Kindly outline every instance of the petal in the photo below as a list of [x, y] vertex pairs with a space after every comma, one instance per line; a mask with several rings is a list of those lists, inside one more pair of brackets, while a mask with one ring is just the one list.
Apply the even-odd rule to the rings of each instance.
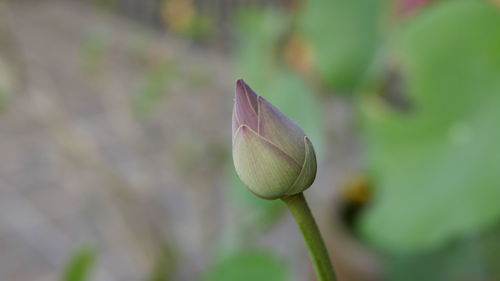
[[241, 125], [236, 115], [236, 109], [235, 111], [236, 105], [233, 106], [232, 123], [232, 133], [233, 141], [237, 130]]
[[252, 192], [261, 197], [267, 199], [275, 199], [285, 195], [297, 178], [302, 168], [297, 162], [274, 145], [261, 137], [249, 127], [242, 125], [238, 130], [235, 136], [233, 146], [233, 159], [237, 174]]
[[287, 193], [287, 195], [293, 195], [302, 192], [312, 185], [315, 179], [317, 171], [317, 162], [313, 146], [308, 137], [304, 137], [305, 151], [305, 158], [302, 169], [299, 175], [293, 185]]
[[257, 101], [258, 95], [241, 79], [236, 82], [235, 104], [234, 111], [237, 119], [240, 125], [247, 125], [255, 131], [257, 130]]
[[293, 158], [299, 163], [303, 163], [305, 154], [304, 150], [304, 137], [305, 135], [303, 131], [298, 125], [265, 99], [259, 96], [258, 99], [259, 111], [258, 134], [271, 142]]
[[238, 81], [237, 79], [237, 87], [240, 88], [240, 92], [242, 90], [248, 99], [250, 105], [255, 113], [257, 112], [258, 106], [257, 100], [259, 95], [254, 92], [250, 87], [249, 85], [245, 83], [243, 79], [239, 79]]

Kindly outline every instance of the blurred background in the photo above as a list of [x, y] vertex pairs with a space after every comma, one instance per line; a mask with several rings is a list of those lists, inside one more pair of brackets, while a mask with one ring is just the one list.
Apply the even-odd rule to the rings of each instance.
[[133, 281], [137, 280], [158, 281], [309, 281], [316, 280], [300, 235], [282, 202], [261, 200], [250, 194], [235, 175], [231, 158], [231, 113], [236, 79], [243, 78], [256, 91], [298, 122], [313, 140], [320, 166], [315, 184], [305, 193], [322, 231], [340, 281], [412, 280], [489, 281], [500, 280], [500, 33], [500, 1], [493, 0], [4, 0], [0, 1], [0, 199], [0, 280], [19, 281]]

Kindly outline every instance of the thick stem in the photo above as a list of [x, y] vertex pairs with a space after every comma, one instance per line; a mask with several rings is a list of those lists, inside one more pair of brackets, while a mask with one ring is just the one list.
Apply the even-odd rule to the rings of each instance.
[[328, 252], [326, 248], [319, 230], [303, 194], [303, 192], [295, 195], [289, 196], [282, 199], [285, 203], [292, 214], [301, 232], [308, 249], [312, 261], [314, 266], [318, 281], [334, 281], [336, 280], [335, 276]]

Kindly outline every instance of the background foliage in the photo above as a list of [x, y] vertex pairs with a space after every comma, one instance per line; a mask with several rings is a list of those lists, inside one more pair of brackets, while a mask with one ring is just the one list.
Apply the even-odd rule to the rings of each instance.
[[0, 165], [0, 229], [0, 270], [13, 280], [30, 280], [24, 276], [72, 281], [97, 280], [269, 280], [314, 280], [305, 249], [281, 202], [260, 200], [247, 191], [234, 172], [230, 152], [230, 123], [233, 81], [240, 78], [302, 126], [314, 144], [320, 164], [317, 182], [306, 194], [319, 221], [342, 280], [452, 280], [500, 280], [499, 224], [500, 220], [500, 158], [497, 147], [500, 142], [500, 6], [497, 0], [304, 0], [300, 1], [108, 0], [78, 1], [49, 0], [45, 1], [8, 1], [0, 3], [0, 151], [5, 159]]

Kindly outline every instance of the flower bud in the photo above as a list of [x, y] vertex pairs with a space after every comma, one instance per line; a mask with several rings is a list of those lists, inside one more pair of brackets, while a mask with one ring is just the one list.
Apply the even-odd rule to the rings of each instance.
[[316, 176], [317, 164], [313, 145], [300, 127], [265, 99], [255, 93], [241, 78], [236, 84], [236, 90], [232, 121], [233, 125], [233, 160], [237, 174], [246, 186], [256, 195], [265, 199], [275, 199], [303, 192], [312, 184]]

